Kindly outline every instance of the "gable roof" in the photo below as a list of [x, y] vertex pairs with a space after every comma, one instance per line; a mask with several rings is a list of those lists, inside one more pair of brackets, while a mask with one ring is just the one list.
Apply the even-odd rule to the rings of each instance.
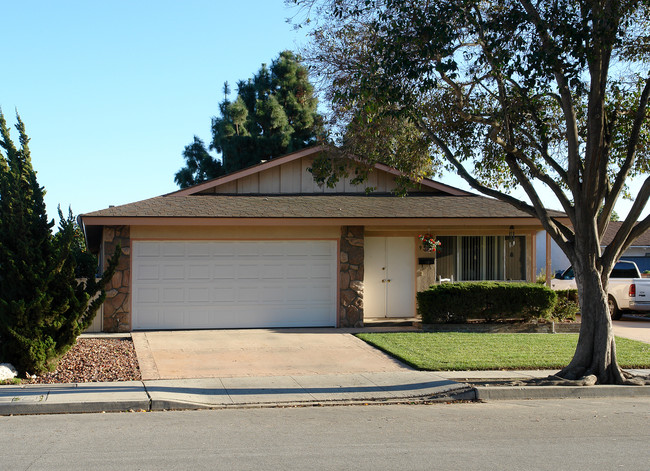
[[[294, 152], [229, 174], [224, 176], [215, 178], [184, 189], [179, 190], [170, 193], [164, 196], [186, 196], [212, 192], [219, 187], [223, 187], [234, 182], [240, 181], [257, 174], [261, 174], [272, 169], [287, 165], [305, 158], [312, 158], [323, 152], [327, 151], [328, 147], [324, 145], [317, 145]], [[472, 195], [472, 193], [426, 178], [422, 178], [418, 183], [422, 189], [427, 189], [450, 195], [461, 196], [467, 196]], [[391, 175], [395, 177], [403, 176], [403, 173], [385, 164], [378, 163], [373, 165], [374, 169]]]
[[[623, 223], [623, 221], [613, 221], [608, 224], [607, 229], [601, 241], [601, 246], [606, 246], [610, 244], [613, 240], [616, 234]], [[632, 246], [643, 246], [650, 247], [650, 230], [646, 231], [638, 238], [633, 242]]]
[[[225, 195], [218, 194], [181, 196], [172, 194], [84, 214], [84, 219], [97, 217], [192, 218], [261, 218], [265, 219], [284, 218], [483, 218], [532, 218], [527, 214], [506, 203], [482, 196], [414, 195], [399, 197], [392, 195]], [[563, 216], [558, 211], [556, 216]]]

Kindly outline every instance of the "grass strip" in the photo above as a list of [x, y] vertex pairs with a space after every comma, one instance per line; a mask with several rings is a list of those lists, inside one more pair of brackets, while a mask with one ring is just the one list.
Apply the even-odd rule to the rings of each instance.
[[[407, 333], [360, 333], [357, 337], [408, 364], [420, 370], [445, 371], [523, 369], [558, 369], [567, 365], [573, 356], [577, 344], [578, 334], [526, 334], [472, 333], [433, 333], [409, 332]], [[618, 364], [624, 368], [650, 368], [650, 344], [624, 338], [616, 337]]]

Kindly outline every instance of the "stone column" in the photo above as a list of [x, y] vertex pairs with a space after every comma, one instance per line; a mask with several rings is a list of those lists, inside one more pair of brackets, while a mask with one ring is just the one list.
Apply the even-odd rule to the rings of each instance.
[[121, 254], [119, 262], [113, 277], [106, 287], [106, 299], [104, 303], [103, 332], [128, 332], [132, 330], [131, 304], [131, 290], [130, 286], [131, 274], [131, 261], [130, 226], [103, 226], [103, 238], [104, 270], [108, 264], [108, 260], [113, 254], [117, 245], [121, 245]]
[[339, 275], [340, 287], [339, 327], [363, 327], [363, 289], [364, 267], [364, 226], [343, 226], [341, 230], [340, 247], [340, 271]]

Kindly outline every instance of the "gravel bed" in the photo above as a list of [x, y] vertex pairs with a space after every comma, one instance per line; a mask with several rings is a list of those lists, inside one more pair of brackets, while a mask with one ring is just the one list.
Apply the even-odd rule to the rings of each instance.
[[131, 339], [113, 339], [79, 338], [76, 343], [61, 359], [55, 371], [27, 380], [23, 379], [21, 383], [38, 384], [71, 383], [142, 380], [134, 347]]

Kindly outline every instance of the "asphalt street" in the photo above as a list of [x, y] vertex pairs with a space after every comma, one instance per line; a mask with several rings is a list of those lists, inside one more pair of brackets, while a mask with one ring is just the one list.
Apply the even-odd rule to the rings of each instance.
[[495, 402], [422, 405], [352, 406], [221, 410], [165, 412], [0, 417], [0, 468], [16, 470], [113, 469], [242, 469], [339, 469], [344, 470], [419, 469], [534, 470], [644, 469], [650, 461], [650, 429], [647, 425], [650, 418], [650, 398], [621, 399], [598, 400], [499, 401]]

